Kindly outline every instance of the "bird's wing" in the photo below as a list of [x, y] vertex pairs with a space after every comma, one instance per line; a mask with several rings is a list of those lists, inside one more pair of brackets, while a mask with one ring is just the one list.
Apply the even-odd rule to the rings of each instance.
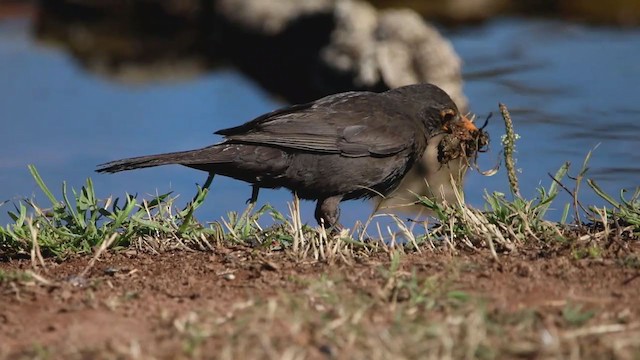
[[276, 146], [303, 151], [327, 153], [338, 153], [349, 157], [371, 156], [386, 156], [398, 153], [412, 146], [416, 130], [414, 123], [403, 113], [389, 104], [389, 100], [374, 93], [350, 92], [326, 97], [311, 103], [284, 108], [261, 116], [243, 125], [233, 128], [221, 130], [215, 133], [225, 136], [228, 140], [256, 144]]

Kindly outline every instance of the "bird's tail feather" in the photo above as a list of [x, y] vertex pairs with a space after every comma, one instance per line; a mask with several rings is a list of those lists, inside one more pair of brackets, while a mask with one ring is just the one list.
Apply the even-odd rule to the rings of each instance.
[[103, 173], [114, 173], [122, 171], [173, 164], [179, 164], [198, 168], [197, 164], [209, 163], [216, 162], [215, 155], [220, 153], [219, 148], [218, 150], [215, 145], [210, 147], [194, 150], [177, 152], [143, 156], [118, 160], [98, 165], [96, 172]]

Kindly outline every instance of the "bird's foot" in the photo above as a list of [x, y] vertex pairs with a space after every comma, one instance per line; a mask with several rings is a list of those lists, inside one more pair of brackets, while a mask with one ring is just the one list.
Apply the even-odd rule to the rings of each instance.
[[253, 185], [252, 188], [252, 193], [250, 198], [246, 200], [246, 204], [254, 204], [258, 201], [257, 200], [259, 193], [259, 189], [261, 189], [257, 186]]
[[341, 200], [342, 200], [342, 196], [335, 196], [333, 197], [329, 197], [324, 199], [318, 200], [316, 207], [315, 214], [316, 219], [319, 225], [323, 226], [327, 230], [329, 230], [331, 234], [338, 233], [344, 228], [338, 221], [339, 217], [339, 210], [338, 206]]

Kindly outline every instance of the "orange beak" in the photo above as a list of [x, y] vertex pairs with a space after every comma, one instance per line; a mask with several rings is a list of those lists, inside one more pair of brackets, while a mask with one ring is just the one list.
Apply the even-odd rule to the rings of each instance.
[[[472, 122], [465, 116], [461, 115], [459, 121], [458, 119], [458, 124], [462, 126], [461, 127], [470, 132], [478, 131], [478, 129], [473, 122]], [[446, 131], [449, 131], [449, 127], [447, 124], [443, 125], [442, 129]]]
[[461, 116], [460, 122], [463, 128], [471, 132], [476, 131], [478, 131], [478, 129], [473, 122], [470, 121], [467, 117], [463, 116]]

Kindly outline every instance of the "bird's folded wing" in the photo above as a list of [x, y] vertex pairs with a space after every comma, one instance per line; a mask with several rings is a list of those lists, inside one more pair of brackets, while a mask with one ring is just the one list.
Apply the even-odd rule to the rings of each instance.
[[390, 156], [413, 146], [416, 128], [405, 116], [391, 107], [374, 101], [379, 100], [371, 96], [359, 96], [354, 93], [346, 93], [324, 98], [316, 102], [283, 109], [267, 114], [238, 127], [223, 130], [216, 132], [233, 141], [275, 146], [303, 151], [329, 153], [338, 153], [349, 157], [372, 156]]

